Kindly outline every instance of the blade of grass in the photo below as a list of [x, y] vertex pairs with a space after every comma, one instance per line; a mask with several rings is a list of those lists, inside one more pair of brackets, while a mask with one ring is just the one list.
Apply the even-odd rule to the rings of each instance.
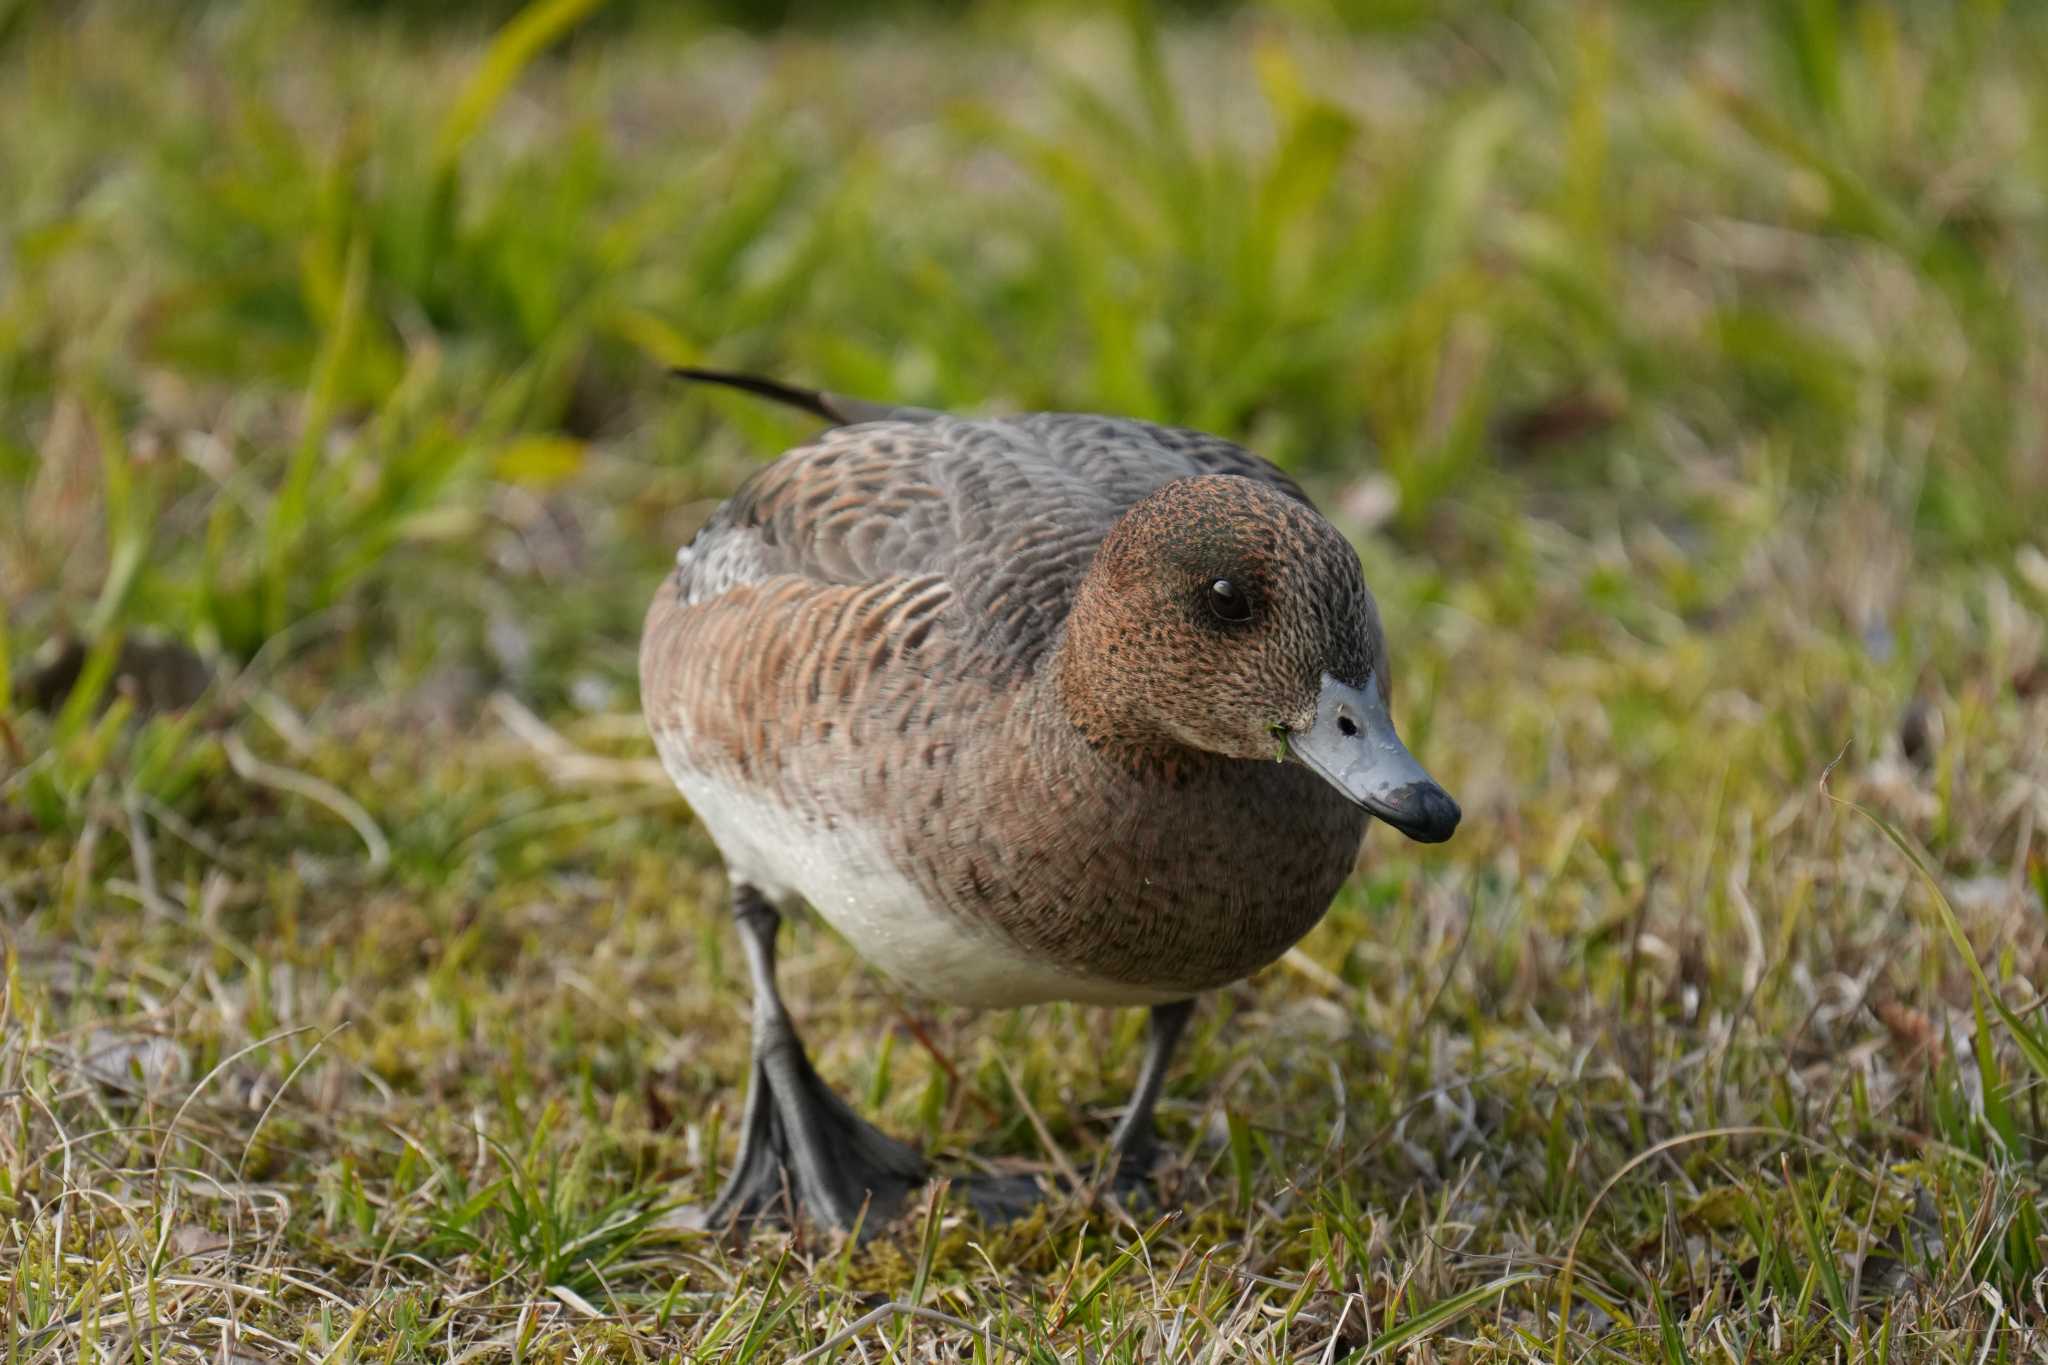
[[1064, 1309], [1049, 1331], [1056, 1334], [1086, 1309], [1113, 1281], [1120, 1272], [1143, 1254], [1151, 1238], [1179, 1217], [1178, 1211], [1170, 1211], [1158, 1218], [1133, 1241], [1123, 1248], [1075, 1301]]
[[442, 120], [434, 139], [433, 162], [437, 175], [451, 174], [460, 156], [519, 77], [540, 54], [599, 6], [604, 0], [535, 0], [507, 23], [493, 39], [478, 70], [473, 73]]
[[310, 490], [335, 413], [342, 378], [361, 321], [368, 284], [369, 254], [367, 239], [359, 236], [351, 243], [341, 299], [314, 368], [305, 403], [300, 440], [264, 527], [265, 565], [264, 623], [267, 634], [277, 634], [289, 624], [291, 583], [306, 570], [297, 553], [308, 543]]
[[1901, 831], [1874, 811], [1827, 791], [1825, 772], [1821, 784], [1822, 793], [1832, 802], [1849, 808], [1873, 823], [1910, 863], [1930, 892], [1942, 926], [1970, 974], [1977, 991], [1988, 1001], [2014, 1038], [2029, 1065], [2041, 1079], [2048, 1080], [2048, 1045], [2002, 1000], [1976, 956], [1948, 897], [1915, 844]]
[[7, 611], [0, 608], [0, 724], [11, 720], [14, 713], [11, 644], [11, 636]]
[[1793, 1204], [1811, 1258], [1839, 1330], [1849, 1330], [1852, 1323], [1847, 1296], [1833, 1245], [1823, 1238], [1816, 1220], [1794, 1178], [1788, 1159], [1781, 1155], [1780, 1167], [1786, 1190]]
[[137, 487], [129, 448], [106, 396], [95, 386], [88, 386], [83, 398], [101, 454], [105, 504], [104, 516], [110, 559], [107, 575], [86, 625], [88, 638], [97, 638], [114, 624], [135, 587], [151, 540], [155, 520], [153, 502], [148, 493]]
[[95, 640], [53, 725], [53, 748], [62, 749], [81, 733], [95, 712], [113, 675], [123, 643], [123, 632], [110, 630]]
[[1518, 1285], [1543, 1278], [1544, 1272], [1532, 1269], [1507, 1274], [1441, 1301], [1402, 1321], [1365, 1348], [1347, 1358], [1347, 1362], [1362, 1362], [1376, 1359], [1407, 1345], [1450, 1323]]

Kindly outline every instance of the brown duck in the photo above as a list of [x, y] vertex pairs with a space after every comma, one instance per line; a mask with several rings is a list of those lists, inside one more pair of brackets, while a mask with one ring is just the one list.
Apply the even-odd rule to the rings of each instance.
[[1318, 922], [1353, 866], [1370, 816], [1428, 843], [1450, 837], [1461, 811], [1400, 743], [1388, 713], [1389, 662], [1378, 614], [1354, 550], [1286, 475], [1240, 446], [1197, 432], [1108, 417], [1048, 413], [975, 421], [816, 393], [746, 376], [687, 370], [686, 376], [757, 392], [841, 424], [750, 478], [683, 549], [648, 613], [641, 651], [642, 704], [664, 765], [723, 854], [753, 981], [753, 1066], [736, 1166], [707, 1219], [716, 1223], [768, 1213], [789, 1193], [808, 1214], [842, 1228], [885, 1221], [925, 1177], [920, 1156], [858, 1118], [812, 1069], [775, 986], [778, 905], [801, 897], [882, 970], [930, 998], [987, 1008], [1062, 999], [1152, 1008], [1147, 1051], [1132, 1101], [1110, 1141], [1123, 1172], [1141, 1175], [1152, 1162], [1153, 1108], [1194, 996], [1270, 964]]

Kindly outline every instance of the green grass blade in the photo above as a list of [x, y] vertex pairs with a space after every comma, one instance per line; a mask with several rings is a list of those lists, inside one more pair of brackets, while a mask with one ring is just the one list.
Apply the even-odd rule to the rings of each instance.
[[89, 638], [96, 639], [116, 623], [136, 586], [154, 530], [154, 506], [147, 485], [138, 486], [127, 441], [105, 395], [95, 387], [89, 387], [83, 397], [100, 451], [105, 503], [104, 520], [110, 553], [108, 572], [85, 629]]
[[1667, 1365], [1693, 1365], [1693, 1360], [1680, 1332], [1668, 1295], [1660, 1285], [1654, 1290], [1653, 1301], [1658, 1324], [1660, 1344]]
[[1178, 1212], [1169, 1212], [1156, 1220], [1136, 1238], [1125, 1246], [1095, 1278], [1084, 1292], [1062, 1311], [1052, 1330], [1057, 1333], [1087, 1309], [1114, 1281], [1124, 1268], [1137, 1260], [1144, 1252], [1149, 1241], [1162, 1229], [1179, 1217]]
[[470, 77], [441, 122], [434, 139], [433, 162], [437, 176], [450, 172], [468, 145], [527, 67], [544, 51], [600, 5], [604, 0], [535, 0], [504, 26], [493, 40], [478, 70]]
[[1781, 1156], [1780, 1164], [1785, 1187], [1794, 1207], [1813, 1267], [1818, 1274], [1838, 1329], [1848, 1332], [1852, 1323], [1846, 1291], [1837, 1262], [1835, 1248], [1822, 1234], [1817, 1220], [1793, 1176], [1788, 1159]]
[[1368, 1346], [1348, 1357], [1347, 1362], [1360, 1362], [1378, 1359], [1424, 1337], [1489, 1302], [1516, 1286], [1544, 1278], [1545, 1272], [1532, 1269], [1510, 1273], [1441, 1301], [1395, 1325]]
[[75, 683], [58, 712], [52, 728], [54, 747], [61, 748], [83, 733], [95, 713], [113, 675], [123, 644], [123, 632], [110, 629], [93, 642]]
[[1251, 1127], [1246, 1119], [1234, 1109], [1226, 1112], [1229, 1156], [1239, 1211], [1249, 1210], [1254, 1196], [1256, 1173], [1253, 1156]]
[[316, 363], [306, 398], [300, 438], [264, 528], [265, 558], [264, 627], [271, 636], [283, 630], [291, 619], [294, 582], [303, 581], [311, 568], [301, 556], [312, 536], [312, 484], [321, 461], [363, 312], [368, 288], [370, 259], [367, 240], [359, 237], [351, 244], [340, 303]]
[[1873, 823], [1910, 863], [1930, 892], [1940, 922], [1979, 991], [2011, 1033], [2023, 1056], [2039, 1078], [2048, 1082], [2048, 1044], [2005, 1004], [1975, 955], [1951, 902], [1920, 852], [1905, 834], [1877, 813], [1861, 805], [1829, 794], [1829, 799], [1851, 809]]

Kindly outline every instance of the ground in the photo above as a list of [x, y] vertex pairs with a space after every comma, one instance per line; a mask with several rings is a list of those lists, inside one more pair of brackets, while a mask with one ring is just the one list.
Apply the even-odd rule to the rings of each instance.
[[[2048, 867], [2048, 18], [2032, 6], [1337, 5], [1104, 16], [1056, 4], [955, 16], [934, 5], [764, 30], [577, 0], [421, 14], [300, 4], [0, 6], [0, 1249], [9, 1360], [2025, 1360], [2048, 1349], [2042, 1186]], [[808, 424], [664, 377], [688, 361], [757, 368], [870, 396], [978, 412], [1065, 406], [1175, 420], [1237, 436], [1296, 471], [1358, 545], [1388, 624], [1405, 736], [1466, 809], [1455, 840], [1426, 850], [1379, 830], [1330, 917], [1281, 964], [1204, 1002], [1161, 1110], [1170, 1161], [1159, 1207], [1073, 1197], [1011, 1228], [985, 1228], [938, 1191], [864, 1247], [776, 1230], [728, 1243], [679, 1226], [729, 1163], [746, 1053], [747, 990], [714, 853], [651, 762], [633, 693], [639, 616], [672, 552], [712, 503]], [[1138, 1063], [1141, 1015], [1061, 1006], [979, 1016], [928, 1008], [871, 973], [822, 925], [788, 934], [784, 985], [826, 1077], [945, 1171], [1090, 1168]]]

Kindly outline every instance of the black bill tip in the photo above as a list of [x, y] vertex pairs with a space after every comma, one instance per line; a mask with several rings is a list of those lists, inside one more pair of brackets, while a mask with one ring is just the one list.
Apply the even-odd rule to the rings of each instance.
[[1409, 838], [1421, 843], [1440, 843], [1449, 839], [1458, 827], [1462, 814], [1459, 805], [1444, 789], [1432, 782], [1415, 782], [1378, 797], [1367, 806], [1374, 814]]

